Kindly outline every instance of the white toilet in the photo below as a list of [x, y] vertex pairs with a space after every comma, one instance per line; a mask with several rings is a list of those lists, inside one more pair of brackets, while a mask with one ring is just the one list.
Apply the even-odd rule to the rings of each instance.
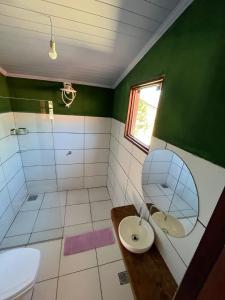
[[0, 300], [14, 300], [12, 299], [21, 300], [30, 300], [32, 296], [32, 290], [35, 283], [40, 263], [40, 251], [35, 249], [29, 248], [18, 248], [11, 250], [7, 251], [0, 254]]

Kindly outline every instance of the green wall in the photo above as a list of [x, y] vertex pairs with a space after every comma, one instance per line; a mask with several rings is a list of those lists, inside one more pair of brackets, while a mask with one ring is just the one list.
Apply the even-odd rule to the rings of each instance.
[[212, 1], [195, 0], [192, 4], [154, 46], [131, 71], [119, 85], [116, 89], [114, 97], [113, 117], [125, 123], [126, 119], [130, 87], [134, 84], [153, 79], [160, 75], [165, 74], [165, 80], [154, 131], [155, 136], [188, 151], [224, 167], [225, 167], [225, 53], [225, 0]]
[[45, 100], [52, 100], [54, 103], [54, 113], [57, 114], [83, 115], [96, 116], [111, 117], [112, 112], [113, 96], [113, 90], [111, 89], [88, 86], [75, 84], [74, 87], [78, 92], [73, 104], [70, 109], [66, 108], [61, 99], [61, 93], [60, 88], [64, 87], [62, 83], [19, 78], [7, 77], [8, 86], [10, 87], [11, 105], [13, 111], [36, 112], [40, 112], [40, 105], [39, 101], [14, 100], [13, 97], [20, 98], [36, 99]]
[[[6, 77], [0, 75], [0, 96], [7, 97], [9, 97], [10, 94], [9, 91]], [[8, 112], [11, 111], [10, 100], [8, 99], [4, 99], [0, 97], [0, 113], [4, 112]]]

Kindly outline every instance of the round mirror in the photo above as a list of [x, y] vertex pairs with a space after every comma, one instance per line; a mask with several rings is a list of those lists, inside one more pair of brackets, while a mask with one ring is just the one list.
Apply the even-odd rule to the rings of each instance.
[[197, 221], [198, 213], [198, 194], [193, 176], [184, 161], [172, 151], [168, 150], [155, 150], [150, 152], [146, 158], [143, 166], [142, 175], [142, 187], [145, 201], [150, 211], [150, 216], [159, 227], [166, 233], [175, 237], [183, 237], [192, 231]]

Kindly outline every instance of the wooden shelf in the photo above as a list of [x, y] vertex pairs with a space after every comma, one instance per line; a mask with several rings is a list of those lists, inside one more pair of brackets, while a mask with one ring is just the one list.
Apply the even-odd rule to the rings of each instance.
[[111, 214], [112, 220], [120, 247], [124, 260], [126, 268], [130, 278], [130, 281], [134, 296], [138, 300], [171, 300], [173, 297], [177, 288], [177, 285], [168, 268], [166, 264], [154, 244], [149, 251], [143, 254], [134, 254], [128, 251], [121, 243], [119, 239], [118, 231], [118, 227], [121, 220], [125, 217], [131, 215], [136, 215], [136, 211], [133, 205], [127, 206], [114, 208], [111, 210]]

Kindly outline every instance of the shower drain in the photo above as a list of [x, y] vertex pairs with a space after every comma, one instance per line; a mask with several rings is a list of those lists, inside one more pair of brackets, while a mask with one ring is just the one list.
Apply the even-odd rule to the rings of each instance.
[[38, 197], [38, 195], [30, 195], [27, 200], [28, 201], [35, 201]]
[[118, 275], [120, 285], [124, 285], [129, 283], [129, 279], [127, 271], [121, 271], [123, 272], [119, 272]]

